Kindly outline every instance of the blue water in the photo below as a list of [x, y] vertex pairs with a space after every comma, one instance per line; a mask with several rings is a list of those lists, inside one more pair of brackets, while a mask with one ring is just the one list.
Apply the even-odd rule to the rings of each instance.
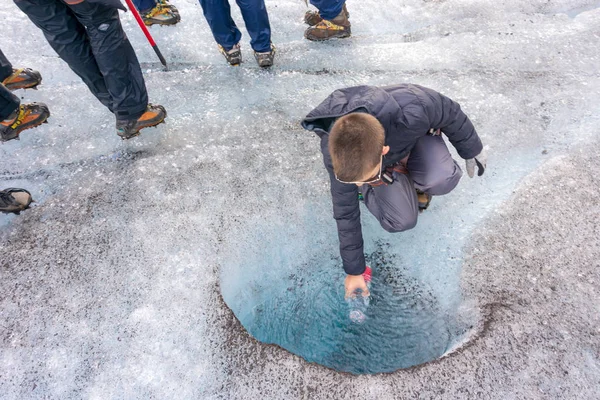
[[[226, 290], [223, 296], [248, 332], [259, 341], [266, 343], [274, 343], [307, 360], [341, 371], [358, 374], [388, 372], [420, 364], [440, 357], [459, 339], [454, 314], [441, 305], [434, 291], [424, 282], [407, 274], [400, 258], [386, 252], [387, 243], [381, 242], [375, 245], [377, 250], [366, 256], [373, 269], [370, 304], [365, 312], [366, 320], [362, 323], [353, 322], [349, 315], [350, 308], [344, 298], [343, 282], [345, 275], [336, 258], [317, 260], [316, 255], [304, 262], [301, 256], [292, 259], [301, 262], [291, 274], [287, 268], [265, 270], [264, 275], [249, 282], [234, 291]], [[285, 257], [285, 244], [280, 251], [268, 252], [266, 265], [280, 256]], [[234, 280], [224, 277], [227, 285]], [[245, 260], [252, 264], [251, 257]]]

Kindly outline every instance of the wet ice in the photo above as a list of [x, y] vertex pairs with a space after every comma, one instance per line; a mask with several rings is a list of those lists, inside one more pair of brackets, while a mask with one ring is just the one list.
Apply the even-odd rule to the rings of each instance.
[[[459, 328], [437, 344], [427, 358], [435, 358], [464, 334], [478, 310], [465, 309], [459, 281], [464, 252], [472, 231], [512, 193], [521, 178], [550, 158], [593, 135], [598, 124], [598, 11], [593, 9], [568, 17], [568, 10], [582, 9], [593, 3], [585, 0], [557, 4], [544, 1], [502, 2], [349, 2], [354, 38], [320, 45], [302, 40], [302, 1], [268, 1], [278, 54], [272, 71], [260, 71], [253, 61], [245, 34], [242, 45], [246, 61], [241, 68], [228, 68], [218, 52], [195, 0], [174, 0], [184, 18], [178, 27], [151, 30], [174, 70], [163, 72], [130, 15], [122, 18], [144, 68], [151, 101], [167, 105], [167, 125], [145, 131], [139, 138], [124, 143], [115, 135], [111, 115], [92, 97], [79, 79], [59, 60], [35, 27], [8, 1], [0, 5], [2, 37], [2, 49], [15, 64], [40, 69], [45, 81], [38, 91], [18, 91], [24, 101], [47, 101], [53, 114], [48, 124], [0, 147], [1, 185], [31, 189], [39, 203], [21, 217], [1, 216], [3, 260], [0, 279], [2, 393], [8, 398], [214, 397], [227, 392], [230, 371], [214, 344], [225, 342], [227, 333], [214, 328], [214, 319], [227, 313], [213, 295], [218, 285], [230, 307], [253, 334], [260, 338], [248, 304], [276, 298], [290, 287], [290, 273], [306, 283], [299, 301], [292, 299], [286, 305], [316, 306], [312, 293], [322, 293], [325, 312], [341, 305], [342, 278], [327, 183], [316, 137], [301, 130], [297, 122], [335, 88], [352, 85], [413, 82], [432, 87], [460, 102], [489, 148], [489, 169], [482, 179], [464, 179], [452, 194], [435, 199], [414, 230], [398, 235], [388, 235], [364, 211], [365, 253], [375, 255], [383, 242], [389, 257], [399, 261], [392, 271], [427, 294], [423, 309], [431, 315], [424, 322]], [[332, 366], [333, 353], [308, 354], [306, 358]], [[264, 326], [290, 318], [273, 307]], [[378, 283], [382, 301], [398, 285]], [[346, 347], [340, 357], [352, 356], [352, 347]], [[242, 19], [234, 5], [234, 17], [242, 26]]]

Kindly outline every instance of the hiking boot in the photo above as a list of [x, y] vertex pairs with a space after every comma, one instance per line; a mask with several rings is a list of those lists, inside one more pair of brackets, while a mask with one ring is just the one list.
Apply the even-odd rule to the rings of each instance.
[[28, 208], [32, 201], [31, 193], [24, 189], [14, 188], [8, 188], [0, 191], [0, 211], [4, 213], [13, 213], [18, 215], [20, 212]]
[[419, 211], [421, 212], [425, 210], [429, 207], [432, 197], [431, 195], [418, 189], [416, 189], [417, 194]]
[[50, 115], [48, 107], [43, 103], [30, 103], [28, 104], [21, 104], [18, 109], [13, 112], [9, 117], [0, 123], [0, 139], [2, 142], [17, 138], [22, 131], [38, 126], [45, 122]]
[[[314, 26], [321, 22], [323, 19], [320, 15], [319, 11], [307, 11], [304, 17], [304, 22], [310, 26]], [[351, 17], [347, 10], [346, 5], [344, 4], [342, 13], [345, 13], [346, 17], [347, 18]]]
[[308, 28], [305, 32], [305, 38], [314, 41], [322, 41], [334, 38], [345, 38], [351, 36], [351, 25], [345, 10], [343, 10], [340, 14], [330, 21], [323, 19], [313, 27]]
[[150, 26], [155, 24], [160, 25], [172, 25], [176, 24], [181, 20], [180, 15], [177, 9], [173, 6], [169, 4], [166, 0], [158, 1], [157, 2], [155, 7], [149, 10], [140, 13], [145, 25]]
[[324, 19], [320, 16], [320, 15], [319, 11], [307, 11], [305, 14], [304, 19], [304, 23], [305, 23], [311, 27], [316, 25]]
[[220, 45], [219, 44], [219, 49], [220, 51], [225, 57], [228, 63], [233, 66], [238, 66], [241, 62], [242, 64], [242, 57], [241, 48], [239, 43], [235, 44], [230, 50], [226, 50]]
[[139, 135], [141, 129], [158, 125], [163, 122], [167, 115], [165, 108], [163, 106], [159, 105], [148, 104], [146, 112], [142, 116], [137, 119], [121, 120], [117, 120], [116, 124], [117, 134], [123, 139], [129, 139]]
[[172, 12], [178, 16], [180, 16], [178, 9], [173, 5], [168, 2], [168, 0], [157, 0], [157, 4], [161, 5], [165, 7], [169, 7]]
[[264, 68], [272, 66], [273, 64], [276, 50], [273, 44], [271, 44], [271, 50], [268, 52], [254, 52], [254, 55], [256, 59], [259, 66]]
[[12, 91], [13, 90], [22, 89], [35, 88], [41, 83], [42, 79], [41, 74], [37, 71], [33, 70], [29, 68], [21, 68], [19, 69], [13, 69], [13, 73], [1, 83], [8, 89]]

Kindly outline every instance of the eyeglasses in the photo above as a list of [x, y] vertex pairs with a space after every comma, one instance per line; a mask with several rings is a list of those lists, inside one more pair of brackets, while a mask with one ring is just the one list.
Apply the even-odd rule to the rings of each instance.
[[335, 179], [342, 183], [347, 184], [353, 184], [361, 186], [365, 184], [372, 184], [381, 181], [383, 169], [383, 154], [381, 155], [380, 166], [379, 171], [377, 175], [373, 177], [366, 181], [360, 182], [347, 182], [339, 179], [335, 173]]

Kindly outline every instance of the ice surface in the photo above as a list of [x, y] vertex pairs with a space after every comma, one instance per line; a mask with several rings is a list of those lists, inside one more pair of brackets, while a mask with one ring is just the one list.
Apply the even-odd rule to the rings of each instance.
[[[249, 316], [261, 302], [285, 299], [285, 307], [268, 309], [268, 323], [279, 321], [303, 322], [277, 312], [299, 304], [316, 307], [320, 295], [329, 299], [328, 308], [341, 303], [342, 277], [327, 182], [315, 136], [300, 129], [298, 121], [334, 89], [349, 85], [412, 82], [431, 87], [460, 102], [489, 148], [489, 170], [481, 179], [464, 179], [451, 195], [436, 198], [413, 231], [394, 235], [387, 234], [364, 212], [365, 254], [372, 255], [385, 248], [385, 256], [396, 261], [393, 272], [424, 290], [439, 315], [450, 318], [453, 342], [459, 342], [478, 313], [461, 293], [461, 270], [473, 231], [512, 194], [520, 180], [549, 158], [561, 155], [596, 135], [600, 111], [598, 66], [600, 13], [591, 1], [401, 1], [349, 1], [354, 36], [351, 40], [312, 44], [302, 39], [303, 1], [267, 1], [278, 51], [275, 68], [262, 72], [254, 63], [239, 11], [233, 6], [233, 16], [244, 33], [242, 45], [246, 62], [240, 68], [228, 68], [218, 53], [197, 3], [191, 0], [173, 0], [183, 14], [180, 26], [150, 29], [173, 69], [164, 73], [131, 16], [123, 15], [124, 25], [143, 65], [151, 101], [167, 106], [167, 125], [144, 131], [140, 137], [123, 143], [115, 134], [111, 116], [48, 46], [42, 35], [11, 2], [0, 3], [2, 49], [15, 65], [40, 69], [45, 80], [39, 91], [17, 91], [24, 101], [45, 101], [53, 114], [48, 124], [0, 147], [1, 185], [31, 189], [38, 204], [22, 216], [0, 216], [3, 262], [0, 271], [0, 392], [7, 398], [232, 398], [231, 368], [221, 349], [239, 346], [240, 340], [214, 322], [228, 313], [214, 292], [218, 284], [228, 305], [255, 336]], [[274, 373], [285, 377], [290, 367], [283, 363]], [[282, 398], [283, 391], [274, 388], [270, 398]], [[382, 295], [397, 285], [380, 285]], [[284, 296], [290, 286], [299, 296]]]

